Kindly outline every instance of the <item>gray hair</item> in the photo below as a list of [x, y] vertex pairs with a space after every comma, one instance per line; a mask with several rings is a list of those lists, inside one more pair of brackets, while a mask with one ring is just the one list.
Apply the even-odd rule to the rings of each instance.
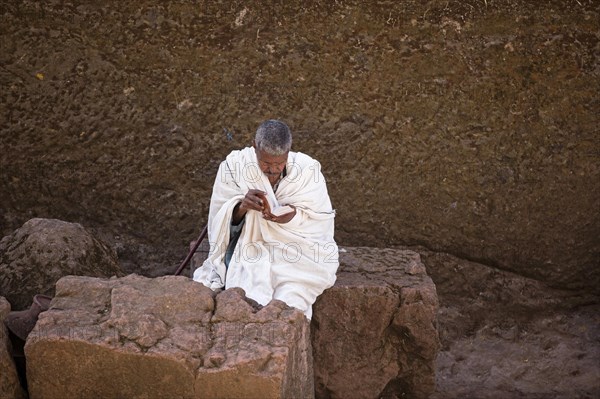
[[276, 120], [267, 120], [258, 127], [255, 137], [255, 144], [258, 149], [272, 155], [281, 155], [290, 151], [292, 144], [292, 136], [289, 127], [283, 122]]

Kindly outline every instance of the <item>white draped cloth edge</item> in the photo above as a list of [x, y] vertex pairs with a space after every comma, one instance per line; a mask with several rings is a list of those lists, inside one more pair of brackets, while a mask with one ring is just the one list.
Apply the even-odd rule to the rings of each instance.
[[[193, 279], [212, 289], [239, 287], [245, 290], [247, 296], [265, 306], [273, 299], [278, 299], [302, 311], [310, 319], [312, 315], [312, 306], [318, 295], [335, 283], [338, 266], [338, 247], [334, 240], [334, 224], [335, 212], [332, 208], [325, 181], [320, 169], [320, 163], [309, 156], [299, 152], [289, 152], [286, 168], [287, 174], [281, 181], [276, 192], [260, 169], [254, 148], [248, 148], [230, 153], [220, 166], [216, 177], [210, 204], [208, 226], [208, 236], [211, 248], [208, 258], [193, 274]], [[283, 205], [296, 206], [296, 215], [287, 223], [278, 223], [265, 220], [260, 212], [247, 211], [240, 236], [227, 270], [224, 263], [226, 249], [229, 243], [232, 213], [235, 206], [241, 201], [250, 189], [264, 190], [272, 210]]]

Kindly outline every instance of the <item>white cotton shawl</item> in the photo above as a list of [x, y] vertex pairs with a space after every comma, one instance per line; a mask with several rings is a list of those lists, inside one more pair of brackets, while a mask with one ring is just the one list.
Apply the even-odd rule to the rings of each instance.
[[[303, 311], [310, 320], [312, 314], [312, 304], [323, 291], [334, 284], [338, 265], [338, 248], [334, 240], [334, 222], [335, 212], [332, 208], [319, 162], [302, 153], [289, 152], [286, 173], [275, 194], [266, 175], [259, 169], [254, 147], [248, 148], [230, 153], [220, 166], [215, 182], [209, 211], [208, 234], [211, 250], [207, 259], [194, 273], [193, 279], [213, 289], [239, 287], [244, 289], [247, 296], [264, 305], [276, 298]], [[265, 220], [260, 212], [248, 211], [245, 217], [245, 222], [227, 271], [224, 262], [226, 249], [229, 243], [231, 221], [233, 209], [244, 197], [250, 188], [265, 191], [272, 210], [283, 205], [294, 205], [297, 212], [290, 222], [283, 224]]]

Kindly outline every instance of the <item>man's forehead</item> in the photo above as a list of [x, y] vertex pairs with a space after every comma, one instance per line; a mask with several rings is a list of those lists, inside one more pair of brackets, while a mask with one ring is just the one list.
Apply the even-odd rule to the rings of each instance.
[[287, 161], [289, 152], [287, 152], [283, 154], [277, 155], [273, 155], [259, 149], [255, 149], [258, 160], [269, 163], [278, 163], [285, 162]]

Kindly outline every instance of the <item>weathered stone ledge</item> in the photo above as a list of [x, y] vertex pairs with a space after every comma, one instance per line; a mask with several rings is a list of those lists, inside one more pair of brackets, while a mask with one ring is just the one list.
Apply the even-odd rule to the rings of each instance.
[[260, 307], [245, 297], [242, 289], [230, 289], [217, 294], [185, 277], [170, 276], [152, 279], [135, 275], [108, 279], [68, 276], [58, 281], [50, 310], [42, 313], [26, 344], [30, 398], [79, 397], [147, 397], [222, 398], [230, 397], [261, 398], [301, 398], [308, 397], [333, 398], [425, 397], [434, 390], [434, 361], [438, 348], [436, 325], [437, 298], [434, 284], [428, 276], [417, 252], [370, 248], [345, 248], [340, 254], [340, 267], [336, 284], [324, 292], [315, 304], [312, 325], [304, 318], [303, 314], [279, 301]]
[[313, 397], [312, 364], [308, 323], [301, 312], [276, 301], [259, 310], [246, 301], [242, 290], [234, 289], [215, 294], [211, 290], [184, 277], [171, 276], [153, 279], [131, 275], [120, 279], [104, 279], [81, 277], [65, 277], [58, 281], [51, 309], [41, 314], [35, 328], [28, 338], [25, 350], [28, 363], [27, 372], [31, 398], [76, 397], [80, 398], [157, 397], [208, 398], [249, 397], [254, 398]]

